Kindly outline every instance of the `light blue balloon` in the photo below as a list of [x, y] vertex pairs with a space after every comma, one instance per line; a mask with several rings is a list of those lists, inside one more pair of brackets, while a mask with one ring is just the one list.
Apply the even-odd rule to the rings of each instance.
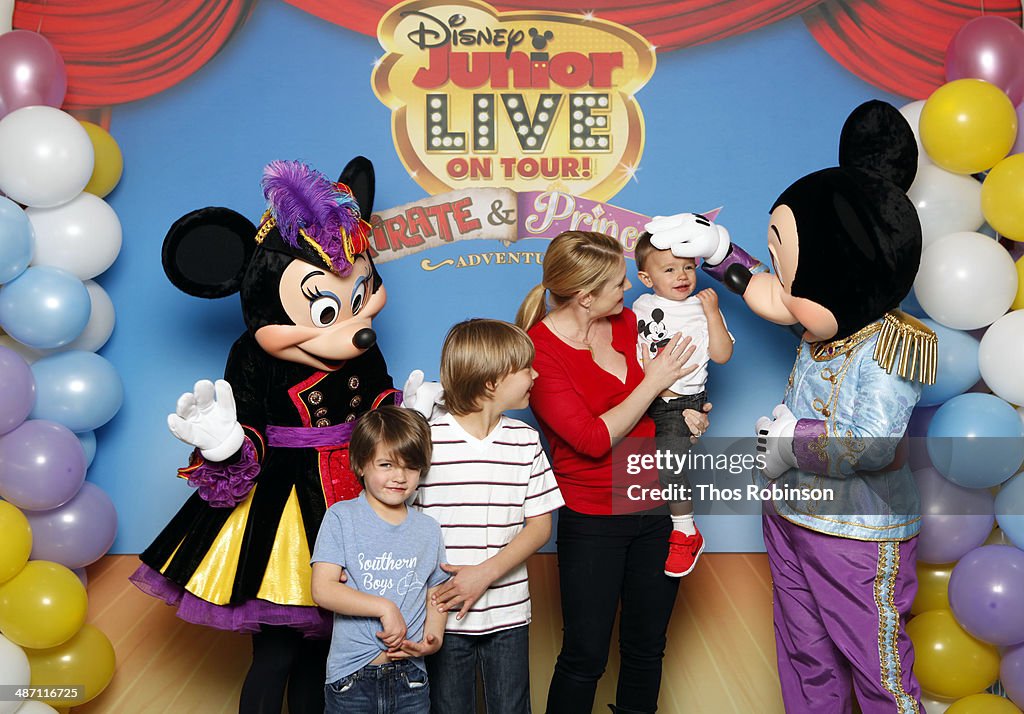
[[918, 406], [932, 406], [941, 404], [966, 391], [980, 380], [979, 362], [978, 358], [979, 344], [977, 339], [965, 332], [949, 328], [929, 319], [923, 319], [922, 322], [935, 332], [938, 338], [938, 360], [936, 382], [923, 388]]
[[85, 454], [86, 464], [86, 468], [90, 467], [94, 459], [97, 448], [97, 440], [94, 431], [89, 431], [76, 434], [82, 445]]
[[27, 269], [12, 281], [0, 288], [0, 326], [17, 341], [37, 349], [55, 348], [68, 344], [81, 334], [88, 322], [91, 312], [91, 299], [83, 282], [71, 273], [49, 266], [34, 266]]
[[4, 197], [0, 197], [0, 284], [8, 283], [21, 274], [28, 266], [34, 252], [34, 232], [26, 213], [14, 202]]
[[995, 499], [995, 510], [997, 523], [1007, 537], [1019, 548], [1024, 549], [1024, 472], [1020, 472], [1005, 484], [1001, 488]]
[[937, 409], [928, 428], [927, 451], [935, 468], [954, 483], [970, 488], [986, 488], [1000, 484], [1018, 471], [1024, 459], [1024, 425], [1015, 409], [999, 397], [987, 394], [969, 393], [954, 397]]
[[37, 400], [29, 418], [54, 421], [62, 424], [77, 433], [94, 430], [109, 421], [118, 412], [123, 400], [123, 386], [117, 371], [109, 361], [95, 353], [73, 350], [44, 357], [34, 363], [32, 369], [37, 387]]

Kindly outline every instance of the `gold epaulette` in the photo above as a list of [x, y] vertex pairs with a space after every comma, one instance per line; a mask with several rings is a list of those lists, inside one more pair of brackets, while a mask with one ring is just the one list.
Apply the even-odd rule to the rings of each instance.
[[901, 377], [912, 380], [916, 380], [926, 385], [935, 384], [937, 365], [938, 339], [934, 332], [917, 319], [899, 310], [895, 310], [885, 314], [873, 358], [881, 367], [891, 374], [894, 366], [897, 366], [897, 374]]

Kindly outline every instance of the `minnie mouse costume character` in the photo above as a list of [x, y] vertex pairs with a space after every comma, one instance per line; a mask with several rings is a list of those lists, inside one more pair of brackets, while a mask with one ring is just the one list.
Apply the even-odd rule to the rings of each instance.
[[[921, 229], [914, 206], [905, 194], [915, 176], [917, 151], [912, 131], [896, 108], [874, 100], [858, 107], [845, 122], [840, 141], [839, 165], [804, 176], [785, 190], [772, 207], [767, 242], [775, 274], [729, 241], [728, 231], [687, 214], [655, 219], [646, 227], [658, 248], [670, 248], [678, 256], [707, 258], [703, 269], [740, 294], [755, 313], [779, 324], [802, 324], [805, 334], [782, 403], [757, 422], [759, 449], [766, 458], [765, 478], [775, 480], [774, 500], [765, 502], [764, 537], [772, 573], [778, 665], [785, 707], [790, 712], [850, 712], [852, 707], [851, 684], [864, 714], [920, 711], [920, 688], [912, 673], [913, 649], [904, 627], [916, 589], [915, 561], [920, 509], [912, 475], [898, 449], [923, 383], [934, 383], [937, 339], [922, 323], [896, 310], [912, 285], [921, 259]], [[833, 500], [810, 501], [784, 495], [800, 488], [832, 488]]]
[[323, 711], [323, 681], [332, 616], [314, 605], [310, 590], [310, 552], [326, 509], [335, 502], [356, 497], [362, 489], [348, 464], [348, 442], [356, 419], [381, 403], [400, 401], [370, 324], [386, 303], [386, 293], [368, 250], [375, 175], [370, 161], [357, 156], [344, 170], [337, 184], [299, 162], [276, 161], [266, 166], [261, 184], [269, 205], [258, 228], [240, 214], [225, 208], [206, 208], [189, 213], [174, 224], [163, 242], [163, 265], [170, 280], [186, 293], [211, 299], [239, 291], [247, 331], [232, 345], [223, 380], [197, 382], [194, 392], [183, 394], [167, 423], [176, 437], [196, 447], [189, 466], [178, 471], [197, 490], [140, 557], [143, 563], [131, 579], [140, 589], [178, 607], [177, 615], [188, 622], [253, 634], [253, 664], [242, 690], [240, 712], [280, 712], [286, 684], [292, 713]]

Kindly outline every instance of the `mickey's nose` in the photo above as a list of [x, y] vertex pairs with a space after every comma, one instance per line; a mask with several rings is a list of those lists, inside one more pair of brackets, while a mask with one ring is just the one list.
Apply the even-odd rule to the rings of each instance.
[[370, 328], [363, 328], [356, 332], [352, 339], [353, 346], [363, 350], [368, 349], [374, 345], [376, 341], [376, 335], [374, 330]]

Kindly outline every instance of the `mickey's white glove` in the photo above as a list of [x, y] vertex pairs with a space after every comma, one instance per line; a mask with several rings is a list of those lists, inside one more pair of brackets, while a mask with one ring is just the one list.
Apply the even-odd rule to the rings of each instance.
[[414, 370], [410, 374], [403, 388], [403, 407], [414, 409], [429, 420], [443, 412], [443, 388], [439, 382], [425, 382], [423, 370]]
[[201, 380], [194, 385], [194, 392], [183, 394], [178, 400], [175, 413], [168, 415], [167, 421], [170, 431], [180, 440], [199, 449], [204, 459], [213, 462], [225, 461], [243, 445], [244, 434], [236, 416], [236, 408], [231, 386], [227, 381], [217, 380], [216, 385], [208, 380]]
[[661, 250], [670, 249], [675, 257], [704, 258], [709, 265], [718, 265], [728, 254], [731, 243], [728, 231], [722, 226], [712, 223], [701, 214], [682, 213], [667, 217], [657, 216], [645, 225], [645, 230], [651, 234], [652, 245]]
[[766, 456], [766, 465], [762, 472], [769, 479], [777, 478], [790, 469], [798, 466], [793, 447], [793, 438], [797, 420], [788, 407], [780, 403], [773, 410], [771, 418], [762, 415], [756, 423], [758, 451]]

